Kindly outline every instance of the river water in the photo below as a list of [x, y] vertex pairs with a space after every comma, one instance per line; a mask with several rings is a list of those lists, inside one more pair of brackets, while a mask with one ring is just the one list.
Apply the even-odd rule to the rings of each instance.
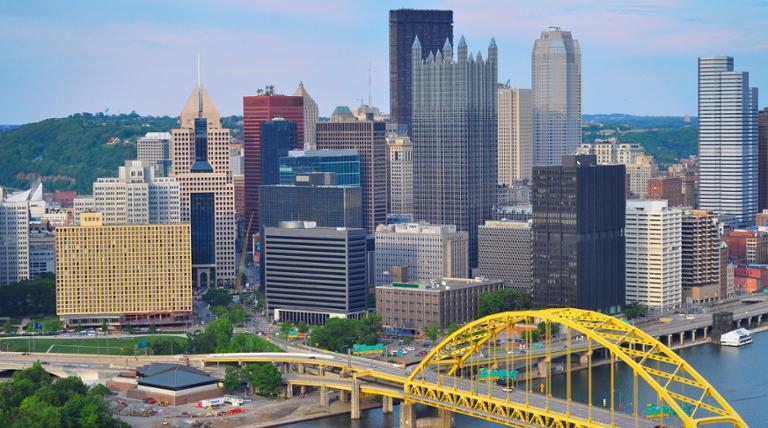
[[[751, 427], [768, 427], [766, 420], [768, 401], [768, 366], [766, 358], [768, 354], [768, 333], [755, 334], [753, 344], [739, 348], [730, 348], [707, 344], [681, 350], [677, 352], [712, 384], [739, 413]], [[352, 421], [347, 414], [294, 424], [284, 425], [293, 428], [337, 428], [341, 427], [366, 428], [390, 428], [399, 426], [398, 406], [395, 406], [395, 414], [385, 416], [379, 408], [364, 411], [360, 420]], [[631, 372], [626, 366], [618, 365], [615, 372], [616, 380], [616, 392], [615, 401], [626, 412], [631, 412], [633, 408], [633, 384]], [[603, 399], [610, 403], [609, 390], [610, 366], [593, 367], [593, 405], [602, 406]], [[574, 399], [583, 402], [587, 402], [587, 371], [580, 371], [572, 374], [572, 395]], [[502, 426], [463, 415], [455, 415], [455, 426], [476, 428], [497, 427]], [[639, 381], [640, 415], [644, 414], [644, 408], [647, 404], [656, 402], [655, 395]], [[553, 379], [553, 394], [562, 397], [565, 393], [565, 377], [556, 375]], [[419, 415], [435, 415], [435, 410], [421, 406], [418, 410]]]

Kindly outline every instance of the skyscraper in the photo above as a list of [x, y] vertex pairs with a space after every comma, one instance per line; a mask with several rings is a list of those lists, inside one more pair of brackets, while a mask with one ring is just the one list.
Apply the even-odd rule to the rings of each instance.
[[389, 46], [390, 90], [390, 122], [397, 124], [399, 129], [409, 133], [412, 114], [412, 48], [415, 38], [419, 38], [424, 56], [420, 59], [425, 59], [428, 53], [440, 50], [447, 39], [453, 45], [453, 12], [449, 10], [426, 10], [401, 9], [389, 11]]
[[699, 128], [699, 173], [700, 179], [699, 208], [712, 210], [720, 216], [721, 222], [732, 226], [741, 227], [751, 225], [755, 214], [758, 210], [758, 131], [757, 88], [749, 88], [749, 73], [734, 71], [733, 57], [699, 57], [698, 98]]
[[574, 307], [612, 313], [618, 311], [625, 303], [625, 244], [624, 235], [625, 213], [625, 173], [623, 165], [598, 165], [594, 155], [563, 156], [561, 166], [534, 166], [532, 199], [534, 244], [533, 249], [533, 299], [535, 307]]
[[531, 89], [512, 88], [506, 85], [499, 85], [498, 92], [498, 182], [510, 186], [517, 180], [531, 179], [531, 174], [533, 150], [532, 120]]
[[205, 88], [198, 82], [184, 107], [181, 116], [181, 127], [171, 131], [172, 175], [179, 183], [180, 188], [181, 222], [191, 224], [192, 284], [198, 286], [209, 286], [231, 284], [235, 278], [235, 238], [236, 230], [234, 208], [234, 189], [230, 168], [229, 155], [231, 138], [229, 129], [221, 128], [220, 116]]
[[302, 82], [300, 80], [299, 85], [294, 93], [294, 96], [301, 96], [303, 99], [303, 104], [304, 126], [303, 130], [304, 134], [303, 146], [303, 150], [315, 150], [315, 126], [319, 119], [319, 109], [317, 104], [306, 90]]
[[155, 168], [155, 176], [160, 177], [167, 177], [170, 173], [170, 133], [166, 132], [147, 132], [145, 136], [137, 139], [137, 160], [142, 161]]
[[578, 41], [574, 39], [569, 31], [561, 31], [559, 27], [550, 27], [550, 29], [542, 32], [540, 38], [536, 40], [532, 53], [532, 84], [534, 165], [560, 165], [562, 155], [573, 154], [581, 140], [581, 55]]
[[338, 107], [332, 116], [330, 121], [316, 123], [316, 144], [319, 151], [326, 150], [356, 150], [360, 157], [360, 186], [362, 190], [362, 195], [364, 226], [370, 234], [374, 233], [377, 225], [386, 223], [386, 194], [387, 190], [386, 175], [386, 142], [385, 137], [386, 123], [381, 121], [366, 120], [362, 121], [355, 118], [347, 108]]
[[479, 263], [477, 275], [488, 278], [504, 280], [507, 287], [512, 288], [530, 293], [532, 286], [531, 269], [532, 271], [533, 244], [532, 221], [510, 221], [486, 221], [484, 225], [479, 227]]
[[305, 173], [314, 173], [327, 172], [336, 174], [336, 183], [339, 185], [360, 186], [361, 182], [360, 171], [360, 157], [357, 150], [345, 150], [294, 150], [289, 152], [287, 156], [280, 158], [280, 184], [290, 185], [294, 183], [295, 175]]
[[477, 227], [492, 216], [492, 208], [496, 201], [497, 159], [497, 79], [498, 54], [495, 40], [491, 40], [486, 61], [479, 52], [471, 56], [463, 37], [458, 43], [457, 56], [453, 56], [453, 48], [447, 40], [441, 51], [431, 52], [424, 61], [419, 38], [413, 43], [413, 117], [411, 134], [414, 162], [414, 216], [416, 220], [437, 224], [453, 224], [460, 230], [469, 232], [470, 267], [477, 267]]
[[245, 190], [245, 204], [246, 210], [245, 219], [248, 220], [253, 215], [254, 226], [260, 224], [258, 216], [259, 188], [261, 184], [261, 124], [265, 122], [278, 117], [295, 123], [297, 128], [296, 149], [303, 145], [304, 139], [304, 109], [302, 96], [294, 96], [274, 95], [270, 87], [265, 93], [254, 96], [243, 96], [243, 130]]
[[758, 184], [758, 207], [761, 211], [768, 208], [768, 106], [759, 112], [758, 117], [758, 144], [759, 148], [758, 175], [759, 179]]
[[280, 158], [286, 156], [297, 145], [296, 124], [281, 118], [275, 118], [261, 124], [261, 181], [262, 185], [272, 185], [279, 184], [280, 180]]
[[682, 281], [684, 301], [695, 303], [714, 300], [727, 297], [727, 293], [722, 293], [720, 287], [720, 262], [721, 244], [725, 246], [727, 260], [727, 245], [719, 239], [719, 222], [717, 216], [706, 210], [686, 210], [682, 217]]
[[387, 196], [387, 213], [408, 214], [413, 213], [413, 145], [407, 136], [396, 136], [387, 139], [387, 178], [389, 190]]

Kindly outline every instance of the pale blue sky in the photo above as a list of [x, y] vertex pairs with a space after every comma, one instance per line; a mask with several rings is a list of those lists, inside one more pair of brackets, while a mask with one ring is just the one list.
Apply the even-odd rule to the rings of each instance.
[[0, 124], [22, 123], [84, 111], [137, 112], [141, 114], [178, 115], [195, 82], [195, 52], [200, 51], [203, 61], [203, 80], [222, 114], [242, 114], [242, 97], [272, 82], [281, 93], [292, 93], [301, 79], [326, 116], [339, 104], [354, 106], [368, 95], [368, 64], [373, 66], [373, 104], [388, 112], [388, 9], [401, 7], [454, 9], [454, 34], [465, 34], [471, 50], [485, 53], [490, 37], [496, 37], [500, 56], [499, 79], [524, 88], [530, 85], [530, 51], [541, 30], [552, 24], [572, 31], [582, 46], [583, 106], [584, 113], [696, 114], [696, 57], [720, 54], [735, 56], [736, 69], [750, 72], [752, 85], [761, 88], [761, 108], [768, 100], [768, 1], [673, 0], [627, 1], [568, 0], [554, 1], [344, 1], [175, 0], [41, 1], [5, 1], [0, 9], [0, 88]]

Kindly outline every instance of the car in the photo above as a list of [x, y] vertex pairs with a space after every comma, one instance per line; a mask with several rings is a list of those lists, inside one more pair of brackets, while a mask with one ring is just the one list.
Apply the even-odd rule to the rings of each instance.
[[422, 357], [427, 355], [427, 351], [422, 350], [417, 353], [417, 356]]
[[514, 388], [512, 387], [505, 387], [501, 389], [503, 390], [501, 391], [508, 392], [514, 392]]
[[406, 347], [405, 350], [410, 351], [415, 351], [415, 347], [409, 346], [410, 347]]

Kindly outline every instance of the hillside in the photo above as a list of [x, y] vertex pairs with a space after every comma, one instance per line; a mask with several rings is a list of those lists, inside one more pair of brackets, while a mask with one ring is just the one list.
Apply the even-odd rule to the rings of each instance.
[[[147, 132], [168, 131], [178, 126], [178, 118], [165, 117], [140, 116], [136, 113], [117, 115], [78, 113], [65, 118], [55, 118], [20, 126], [0, 133], [0, 186], [23, 189], [38, 178], [43, 178], [45, 192], [56, 190], [74, 190], [82, 194], [90, 194], [95, 178], [116, 176], [118, 167], [127, 159], [136, 159], [136, 139]], [[237, 126], [232, 134], [239, 135], [239, 117], [222, 118], [224, 126]]]

